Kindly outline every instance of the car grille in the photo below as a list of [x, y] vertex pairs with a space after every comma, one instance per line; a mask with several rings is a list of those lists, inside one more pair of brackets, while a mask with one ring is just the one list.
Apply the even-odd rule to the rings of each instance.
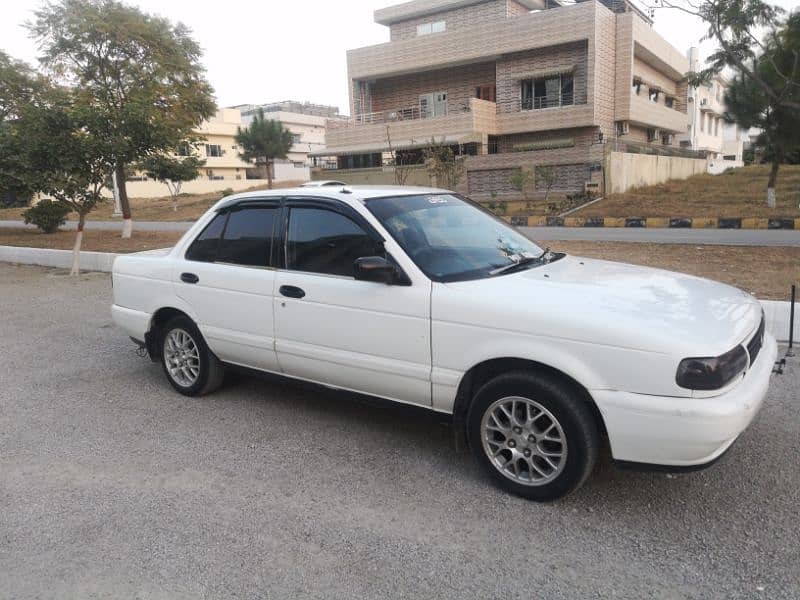
[[747, 344], [746, 348], [750, 357], [750, 364], [753, 365], [762, 347], [765, 329], [765, 318], [763, 312], [760, 324], [755, 334]]

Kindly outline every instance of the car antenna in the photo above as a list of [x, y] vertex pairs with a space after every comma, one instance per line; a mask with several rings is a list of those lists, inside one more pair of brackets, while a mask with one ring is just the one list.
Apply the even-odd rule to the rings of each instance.
[[348, 187], [342, 186], [341, 190], [340, 188], [340, 193], [347, 194], [352, 194], [352, 191], [347, 188]]

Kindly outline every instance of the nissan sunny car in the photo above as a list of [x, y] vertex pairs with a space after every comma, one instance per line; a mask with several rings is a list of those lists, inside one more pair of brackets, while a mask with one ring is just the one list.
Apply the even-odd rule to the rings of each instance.
[[212, 392], [221, 385], [227, 368], [244, 367], [425, 408], [449, 415], [490, 477], [509, 491], [534, 500], [553, 500], [579, 487], [591, 473], [600, 448], [607, 444], [614, 461], [679, 468], [706, 466], [724, 453], [754, 418], [766, 394], [777, 351], [758, 300], [737, 288], [679, 273], [572, 256], [542, 248], [476, 204], [452, 192], [430, 188], [325, 186], [237, 194], [219, 201], [170, 249], [117, 257], [113, 267], [113, 316], [117, 324], [161, 363], [167, 380], [179, 393], [191, 396]]

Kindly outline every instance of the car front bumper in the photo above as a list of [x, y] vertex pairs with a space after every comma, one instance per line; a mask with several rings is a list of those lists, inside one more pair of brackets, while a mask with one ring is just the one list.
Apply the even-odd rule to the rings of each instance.
[[607, 390], [595, 390], [591, 392], [602, 414], [608, 434], [612, 455], [614, 460], [657, 465], [685, 467], [702, 465], [713, 461], [724, 453], [751, 422], [760, 408], [766, 395], [770, 378], [777, 355], [777, 345], [773, 336], [767, 333], [764, 338], [763, 348], [742, 381], [732, 389], [718, 396], [706, 398], [685, 398], [654, 396]]

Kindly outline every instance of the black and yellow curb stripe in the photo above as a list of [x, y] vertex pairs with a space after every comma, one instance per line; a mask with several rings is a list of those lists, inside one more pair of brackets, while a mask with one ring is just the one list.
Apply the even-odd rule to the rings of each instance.
[[671, 218], [657, 217], [579, 217], [523, 216], [502, 217], [515, 226], [522, 226], [535, 227], [539, 226], [558, 227], [625, 227], [658, 228], [697, 228], [720, 229], [769, 229], [800, 230], [800, 218], [770, 218], [748, 217], [744, 218], [722, 217], [718, 218], [700, 217], [677, 217]]

